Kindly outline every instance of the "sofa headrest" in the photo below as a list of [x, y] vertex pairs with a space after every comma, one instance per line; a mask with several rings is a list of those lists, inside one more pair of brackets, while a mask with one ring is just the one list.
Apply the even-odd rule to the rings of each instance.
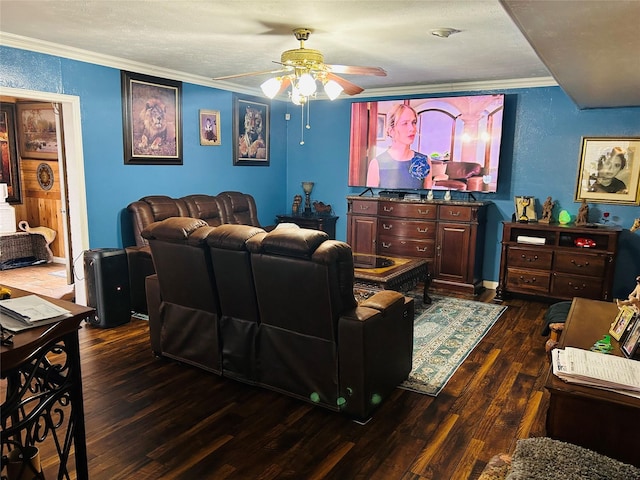
[[[152, 223], [141, 232], [141, 235], [148, 240], [159, 240], [179, 243], [182, 242], [193, 244], [198, 244], [206, 241], [206, 237], [214, 227], [209, 227], [205, 221], [188, 217], [172, 217], [161, 221]], [[204, 227], [208, 228], [202, 229]]]
[[147, 196], [140, 199], [139, 201], [147, 204], [152, 212], [154, 221], [160, 221], [171, 217], [188, 216], [188, 210], [182, 199], [176, 199], [162, 195], [155, 195], [151, 196]]
[[267, 234], [264, 230], [258, 227], [243, 225], [224, 224], [211, 231], [207, 238], [207, 243], [212, 247], [217, 248], [221, 248], [229, 250], [247, 250], [246, 241], [261, 234]]
[[321, 244], [329, 239], [328, 234], [322, 231], [302, 228], [298, 229], [286, 229], [274, 230], [263, 236], [261, 243], [252, 239], [246, 243], [249, 250], [256, 253], [260, 252], [293, 257], [310, 259], [316, 250]]
[[182, 197], [182, 199], [187, 207], [189, 214], [188, 216], [204, 220], [211, 226], [215, 226], [227, 223], [225, 210], [221, 200], [215, 196], [204, 194], [194, 194]]

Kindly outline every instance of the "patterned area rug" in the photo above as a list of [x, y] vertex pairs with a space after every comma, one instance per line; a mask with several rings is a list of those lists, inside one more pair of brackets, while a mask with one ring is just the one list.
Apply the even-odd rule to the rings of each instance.
[[420, 297], [416, 298], [416, 311], [414, 323], [414, 338], [413, 367], [408, 379], [402, 384], [401, 388], [433, 396], [437, 396], [458, 368], [507, 308], [503, 306], [455, 298], [432, 295], [433, 303], [423, 307]]

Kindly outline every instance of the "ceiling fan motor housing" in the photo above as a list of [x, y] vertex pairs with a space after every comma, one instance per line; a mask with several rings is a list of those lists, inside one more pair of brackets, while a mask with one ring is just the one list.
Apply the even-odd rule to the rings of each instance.
[[297, 67], [315, 68], [324, 63], [324, 58], [321, 52], [317, 50], [311, 49], [300, 48], [298, 49], [284, 51], [281, 56], [281, 63]]

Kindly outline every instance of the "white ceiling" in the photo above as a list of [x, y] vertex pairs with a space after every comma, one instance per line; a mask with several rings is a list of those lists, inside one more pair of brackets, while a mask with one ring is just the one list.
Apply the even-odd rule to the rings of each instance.
[[[637, 26], [640, 15], [640, 1], [596, 0], [414, 0], [343, 1], [323, 0], [271, 1], [220, 0], [0, 0], [0, 43], [134, 71], [247, 93], [260, 93], [258, 86], [269, 76], [245, 77], [221, 82], [212, 81], [213, 77], [274, 69], [282, 51], [300, 47], [291, 30], [296, 27], [308, 27], [314, 30], [304, 47], [321, 50], [327, 63], [383, 67], [388, 72], [386, 77], [344, 75], [350, 81], [364, 87], [366, 96], [453, 90], [550, 85], [560, 84], [580, 108], [640, 105], [640, 37]], [[429, 31], [447, 26], [461, 31], [447, 38], [434, 37]], [[501, 4], [508, 4], [509, 14]]]

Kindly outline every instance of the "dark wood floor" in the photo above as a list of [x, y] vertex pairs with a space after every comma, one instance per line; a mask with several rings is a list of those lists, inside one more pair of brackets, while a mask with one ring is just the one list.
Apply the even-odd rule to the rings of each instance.
[[[164, 359], [153, 358], [149, 345], [147, 321], [133, 319], [132, 323], [108, 330], [85, 326], [80, 333], [90, 479], [144, 479], [475, 479], [493, 454], [513, 451], [517, 438], [544, 435], [544, 421], [548, 398], [542, 386], [548, 367], [541, 330], [546, 304], [520, 300], [507, 301], [508, 309], [463, 364], [437, 399], [399, 389], [384, 403], [367, 425], [358, 425], [343, 416], [273, 392], [249, 386]], [[46, 478], [55, 478], [55, 462], [43, 452]], [[491, 291], [481, 299], [491, 301]]]

